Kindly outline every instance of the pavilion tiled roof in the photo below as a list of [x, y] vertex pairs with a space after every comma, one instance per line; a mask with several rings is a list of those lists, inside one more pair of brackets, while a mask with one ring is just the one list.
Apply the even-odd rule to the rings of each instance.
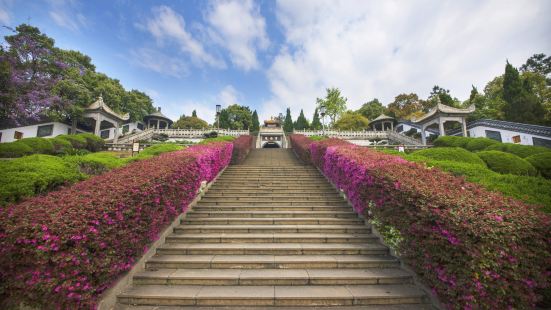
[[413, 122], [418, 123], [422, 122], [432, 117], [436, 114], [440, 112], [440, 113], [451, 114], [459, 114], [464, 115], [469, 114], [475, 111], [475, 107], [476, 106], [472, 105], [467, 108], [463, 109], [452, 107], [439, 103], [434, 107], [429, 112], [418, 119], [412, 119]]
[[114, 111], [108, 106], [104, 103], [102, 96], [100, 96], [96, 101], [89, 106], [84, 109], [88, 111], [102, 110], [106, 113], [110, 115], [123, 121], [125, 121], [129, 119], [129, 115], [128, 113], [124, 114], [120, 114]]

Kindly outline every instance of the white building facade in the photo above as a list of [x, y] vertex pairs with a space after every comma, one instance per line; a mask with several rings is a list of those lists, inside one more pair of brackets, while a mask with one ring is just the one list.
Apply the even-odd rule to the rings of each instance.
[[[4, 129], [0, 130], [0, 143], [13, 142], [23, 138], [41, 137], [48, 138], [52, 138], [59, 135], [67, 134], [71, 134], [71, 125], [59, 122], [44, 122], [46, 123], [41, 123], [30, 125], [13, 128]], [[77, 133], [82, 133], [83, 131], [77, 129]]]

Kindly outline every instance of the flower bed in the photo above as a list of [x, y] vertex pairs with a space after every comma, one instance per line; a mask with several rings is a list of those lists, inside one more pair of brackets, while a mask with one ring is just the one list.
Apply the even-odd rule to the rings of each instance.
[[550, 217], [519, 201], [485, 189], [437, 169], [429, 169], [422, 165], [407, 161], [399, 157], [329, 139], [321, 142], [313, 142], [310, 146], [312, 160], [337, 187], [343, 189], [357, 212], [367, 214], [384, 224], [396, 228], [403, 239], [399, 244], [398, 249], [402, 257], [433, 290], [448, 308], [459, 309], [481, 308], [485, 309], [530, 308], [538, 301], [537, 289], [548, 286], [550, 253]]
[[136, 260], [146, 251], [147, 247], [178, 214], [184, 211], [196, 195], [202, 180], [211, 181], [230, 162], [233, 144], [225, 142], [194, 146], [178, 151], [163, 154], [153, 159], [138, 161], [41, 197], [32, 198], [22, 203], [0, 209], [0, 276], [3, 280], [0, 285], [0, 299], [17, 306], [20, 302], [40, 308], [89, 308], [95, 305], [97, 298], [131, 267]]
[[297, 156], [304, 162], [306, 163], [310, 163], [311, 162], [310, 155], [310, 150], [309, 152], [310, 145], [313, 141], [313, 140], [303, 135], [297, 134], [292, 134], [289, 136], [291, 143], [292, 147]]
[[239, 164], [243, 162], [249, 153], [252, 147], [253, 139], [253, 137], [249, 135], [242, 135], [237, 138], [238, 139], [233, 140], [233, 152], [232, 163], [237, 164]]

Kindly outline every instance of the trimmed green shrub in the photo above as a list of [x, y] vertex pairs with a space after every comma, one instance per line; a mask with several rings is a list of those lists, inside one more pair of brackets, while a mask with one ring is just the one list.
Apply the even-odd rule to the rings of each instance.
[[133, 161], [145, 159], [164, 153], [169, 152], [180, 150], [184, 148], [184, 146], [177, 145], [173, 144], [158, 144], [147, 147], [142, 151], [138, 154], [138, 155], [128, 159], [128, 161]]
[[211, 138], [207, 138], [198, 143], [199, 144], [205, 144], [213, 142], [223, 142], [227, 141], [228, 142], [232, 142], [236, 138], [232, 136], [219, 136], [217, 137]]
[[50, 139], [51, 142], [53, 146], [53, 154], [58, 155], [65, 155], [74, 153], [75, 151], [72, 145], [67, 139], [56, 137]]
[[536, 154], [525, 158], [525, 160], [531, 163], [542, 176], [546, 178], [551, 179], [551, 152], [541, 152], [543, 153]]
[[491, 145], [498, 144], [499, 142], [495, 140], [487, 138], [479, 137], [481, 138], [470, 138], [467, 142], [466, 146], [465, 147], [466, 149], [472, 152], [481, 151], [485, 149], [489, 146]]
[[471, 138], [462, 137], [458, 136], [439, 136], [432, 144], [436, 147], [459, 147], [466, 148], [467, 143], [468, 143]]
[[508, 143], [500, 143], [491, 145], [486, 148], [487, 151], [492, 151], [492, 150], [505, 152], [513, 154], [522, 158], [525, 158], [534, 155], [547, 152], [551, 152], [551, 149], [539, 146], [522, 145], [518, 144]]
[[536, 169], [527, 161], [513, 154], [503, 152], [499, 151], [483, 151], [476, 154], [487, 164], [487, 167], [496, 172], [503, 174], [526, 175], [532, 176], [536, 175]]
[[53, 154], [54, 150], [54, 148], [50, 140], [51, 139], [44, 138], [40, 138], [37, 137], [33, 138], [26, 138], [19, 140], [19, 142], [28, 145], [32, 150], [34, 154]]
[[443, 160], [461, 162], [480, 165], [485, 166], [484, 162], [475, 154], [468, 151], [462, 148], [458, 147], [440, 147], [436, 148], [431, 148], [418, 151], [411, 154], [415, 156], [420, 156], [430, 158], [436, 160]]
[[32, 154], [33, 153], [33, 149], [25, 143], [21, 143], [20, 141], [15, 141], [17, 142], [4, 143], [0, 143], [0, 158], [14, 158]]
[[0, 179], [0, 204], [15, 202], [27, 197], [33, 196], [37, 194], [43, 193], [63, 184], [70, 183], [83, 179], [85, 176], [78, 171], [75, 164], [67, 161], [60, 157], [48, 155], [41, 155], [37, 154], [8, 161], [0, 161], [0, 168], [2, 175]]
[[307, 137], [309, 138], [313, 141], [318, 141], [323, 140], [329, 138], [326, 136], [315, 135]]
[[85, 149], [87, 145], [87, 141], [86, 138], [80, 135], [60, 135], [55, 138], [62, 139], [64, 139], [70, 142], [73, 148], [78, 149]]
[[78, 166], [79, 170], [83, 173], [89, 175], [95, 175], [100, 174], [109, 170], [120, 167], [126, 164], [128, 160], [119, 158], [117, 154], [112, 152], [99, 152], [95, 153], [92, 153], [81, 156], [69, 156], [65, 157], [66, 160], [73, 163]]
[[82, 133], [76, 135], [82, 137], [86, 140], [86, 146], [85, 148], [91, 152], [97, 152], [102, 150], [105, 144], [105, 142], [102, 138], [90, 133]]

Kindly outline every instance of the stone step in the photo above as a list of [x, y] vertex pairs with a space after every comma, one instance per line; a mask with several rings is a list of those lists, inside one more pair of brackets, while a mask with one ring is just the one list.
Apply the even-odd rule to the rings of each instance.
[[119, 303], [138, 305], [203, 306], [327, 306], [336, 305], [340, 306], [394, 304], [424, 304], [424, 293], [413, 285], [403, 284], [401, 285], [358, 285], [316, 286], [213, 286], [191, 285], [139, 285], [131, 288], [119, 295], [118, 299]]
[[263, 218], [358, 218], [357, 214], [352, 211], [279, 211], [204, 211], [200, 210], [193, 210], [187, 214], [187, 218]]
[[134, 276], [133, 284], [140, 285], [244, 285], [252, 285], [256, 286], [269, 285], [277, 286], [286, 285], [355, 285], [378, 284], [412, 284], [412, 276], [403, 270], [395, 268], [380, 269], [374, 268], [372, 269], [164, 269], [153, 271], [145, 271]]
[[317, 233], [313, 234], [303, 233], [207, 233], [195, 234], [187, 233], [185, 234], [172, 234], [166, 237], [166, 242], [171, 243], [176, 243], [180, 242], [185, 243], [349, 243], [359, 243], [376, 242], [379, 238], [372, 234], [335, 234]]
[[220, 201], [216, 200], [207, 200], [203, 199], [197, 203], [200, 206], [239, 206], [256, 206], [260, 205], [275, 206], [281, 205], [294, 206], [347, 206], [347, 203], [342, 200], [318, 201], [298, 200], [290, 201], [284, 201], [286, 202], [271, 200], [265, 200], [243, 201], [228, 201], [224, 200]]
[[350, 210], [350, 207], [348, 205], [334, 206], [275, 206], [266, 206], [252, 205], [230, 206], [232, 205], [224, 206], [205, 206], [200, 204], [192, 210], [207, 211], [209, 212], [214, 211], [224, 211], [222, 212], [231, 211], [251, 212], [258, 211], [291, 211], [337, 211]]
[[221, 225], [225, 224], [232, 225], [246, 225], [250, 224], [255, 225], [314, 225], [318, 224], [323, 225], [360, 225], [365, 222], [359, 218], [266, 218], [245, 218], [241, 217], [233, 218], [201, 218], [187, 217], [181, 221], [182, 224], [203, 225]]
[[[168, 306], [160, 306], [156, 305], [152, 306], [148, 305], [127, 305], [118, 303], [115, 310], [180, 310], [188, 309], [199, 310], [266, 310], [266, 307], [248, 306], [198, 306], [194, 305], [190, 306], [180, 306], [176, 307]], [[435, 310], [430, 304], [398, 304], [396, 305], [369, 305], [369, 310]], [[365, 310], [366, 306], [324, 306], [323, 309], [328, 310]], [[305, 306], [298, 306], [294, 307], [286, 306], [279, 307], [273, 306], [272, 309], [299, 310], [306, 310]]]
[[244, 185], [218, 184], [214, 183], [210, 188], [209, 192], [220, 191], [227, 191], [229, 190], [238, 192], [247, 191], [288, 191], [292, 192], [309, 191], [317, 191], [336, 192], [335, 188], [328, 184], [323, 184], [313, 185], [309, 184], [293, 185], [284, 184], [280, 185], [264, 185], [256, 183], [252, 184]]
[[331, 195], [323, 196], [313, 196], [315, 195], [308, 196], [282, 195], [270, 194], [254, 196], [219, 196], [215, 194], [210, 194], [208, 193], [200, 199], [205, 202], [210, 201], [234, 201], [238, 202], [243, 201], [249, 202], [250, 201], [272, 201], [276, 200], [285, 201], [320, 201], [324, 202], [329, 201], [338, 201], [343, 202], [344, 200], [336, 193], [332, 193]]
[[280, 198], [284, 199], [291, 198], [295, 199], [299, 198], [304, 198], [308, 199], [313, 198], [340, 198], [339, 194], [335, 191], [328, 192], [321, 190], [317, 192], [306, 192], [290, 193], [286, 191], [268, 191], [260, 192], [262, 191], [252, 192], [253, 191], [245, 192], [239, 192], [215, 191], [207, 192], [203, 198], [207, 197], [210, 198], [224, 198], [240, 200], [242, 198], [254, 198], [261, 197]]
[[157, 249], [157, 254], [168, 255], [205, 255], [209, 254], [252, 255], [261, 255], [265, 254], [278, 255], [357, 255], [361, 254], [370, 255], [384, 255], [388, 253], [387, 247], [377, 243], [364, 243], [346, 244], [324, 243], [262, 243], [258, 244], [250, 243], [226, 243], [216, 244], [212, 243], [208, 244], [188, 243], [167, 243]]
[[174, 233], [257, 233], [353, 233], [360, 233], [364, 234], [372, 232], [371, 231], [370, 227], [365, 225], [195, 225], [187, 224], [174, 227]]
[[401, 265], [396, 258], [388, 255], [221, 255], [163, 255], [157, 254], [146, 262], [146, 269], [150, 270], [163, 269], [347, 269], [370, 268], [397, 268]]
[[323, 188], [317, 188], [295, 189], [285, 189], [263, 188], [256, 188], [258, 189], [250, 188], [239, 188], [241, 189], [233, 188], [221, 188], [214, 190], [211, 186], [211, 190], [207, 194], [224, 195], [244, 195], [244, 196], [252, 194], [255, 195], [276, 194], [299, 195], [333, 195], [338, 192], [331, 187]]

